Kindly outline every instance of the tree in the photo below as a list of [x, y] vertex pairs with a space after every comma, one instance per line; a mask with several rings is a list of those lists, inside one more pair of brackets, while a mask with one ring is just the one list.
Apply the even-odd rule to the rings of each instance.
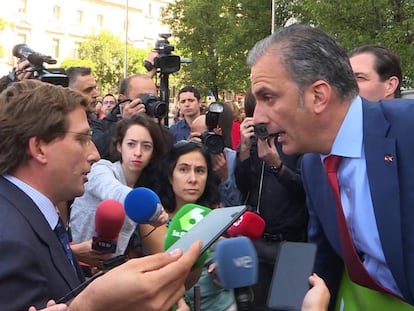
[[[66, 68], [72, 66], [86, 66], [91, 67], [100, 87], [101, 95], [109, 92], [114, 93], [118, 93], [118, 86], [124, 72], [125, 44], [114, 35], [107, 31], [103, 31], [98, 35], [93, 35], [86, 38], [79, 48], [79, 59], [65, 59], [62, 63], [62, 67]], [[143, 66], [143, 62], [149, 51], [142, 49], [137, 49], [129, 45], [127, 46], [127, 75], [138, 72], [146, 72]]]
[[[7, 24], [7, 21], [1, 18], [0, 19], [0, 31], [4, 30]], [[0, 58], [4, 56], [3, 53], [4, 55], [3, 47], [4, 46], [0, 45]]]
[[177, 40], [177, 46], [184, 55], [193, 59], [193, 63], [184, 68], [184, 83], [193, 84], [206, 94], [212, 92], [218, 100], [220, 91], [229, 90], [243, 93], [247, 88], [249, 76], [249, 70], [246, 65], [245, 60], [248, 51], [256, 41], [263, 38], [270, 33], [270, 1], [226, 0], [207, 1], [203, 0], [179, 0], [174, 3], [169, 4], [162, 14], [164, 22], [169, 26]]
[[405, 78], [403, 82], [403, 86], [408, 87], [413, 87], [414, 75], [414, 64], [412, 61], [414, 54], [413, 46], [414, 42], [413, 28], [414, 8], [414, 0], [380, 0], [372, 1], [364, 0], [344, 1], [326, 0], [322, 1], [308, 0], [298, 1], [298, 5], [295, 8], [296, 14], [302, 22], [315, 25], [321, 28], [335, 37], [340, 44], [348, 51], [361, 45], [370, 44], [382, 45], [392, 50], [400, 56]]

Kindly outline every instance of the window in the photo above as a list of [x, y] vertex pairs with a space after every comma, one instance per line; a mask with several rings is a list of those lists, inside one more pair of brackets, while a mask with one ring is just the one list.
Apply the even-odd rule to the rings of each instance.
[[54, 19], [59, 20], [60, 20], [61, 12], [61, 7], [59, 6], [54, 6], [53, 9], [53, 15]]
[[60, 40], [58, 39], [52, 39], [52, 50], [54, 54], [53, 56], [56, 58], [59, 58], [60, 54]]
[[18, 4], [18, 11], [19, 13], [26, 14], [27, 12], [27, 0], [20, 0]]
[[79, 51], [81, 44], [81, 42], [75, 42], [74, 44], [73, 57], [77, 59], [78, 57], [79, 59]]
[[148, 5], [148, 17], [152, 17], [152, 5], [150, 2]]
[[81, 24], [83, 23], [83, 11], [80, 10], [76, 10], [76, 23]]
[[103, 19], [104, 19], [102, 14], [98, 14], [97, 17], [97, 23], [98, 27], [102, 27], [103, 25]]
[[27, 43], [27, 34], [22, 33], [18, 33], [16, 37], [17, 37], [17, 43], [19, 44], [23, 44]]

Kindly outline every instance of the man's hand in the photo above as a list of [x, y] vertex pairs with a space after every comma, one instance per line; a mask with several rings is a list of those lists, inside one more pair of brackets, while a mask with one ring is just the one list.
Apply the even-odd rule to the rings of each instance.
[[132, 259], [121, 265], [111, 270], [104, 275], [93, 282], [73, 300], [69, 307], [69, 311], [87, 311], [110, 310], [114, 311], [127, 310], [144, 310], [148, 311], [163, 310], [167, 310], [181, 299], [185, 292], [184, 284], [190, 272], [191, 268], [194, 264], [199, 256], [202, 243], [199, 241], [193, 244], [187, 252], [183, 254], [181, 250], [176, 250], [170, 253], [160, 253], [136, 259]]
[[253, 118], [251, 117], [246, 117], [243, 121], [240, 126], [240, 132], [241, 136], [240, 147], [239, 158], [242, 162], [243, 161], [250, 157], [251, 139], [255, 136], [253, 124]]
[[138, 98], [131, 101], [123, 103], [122, 106], [122, 118], [127, 118], [137, 113], [144, 113], [146, 112], [145, 107], [146, 106], [142, 103], [140, 98]]
[[112, 254], [108, 253], [103, 253], [92, 249], [92, 239], [81, 243], [75, 244], [71, 244], [71, 248], [78, 261], [80, 261], [90, 265], [92, 267], [96, 267], [100, 269], [102, 268], [102, 263], [112, 257]]
[[223, 152], [219, 154], [212, 154], [212, 163], [213, 169], [216, 174], [219, 178], [221, 182], [222, 182], [228, 179], [228, 174], [227, 161], [225, 156]]
[[281, 160], [276, 147], [275, 144], [275, 137], [272, 137], [266, 140], [260, 139], [257, 140], [258, 157], [264, 161], [269, 166], [280, 166], [281, 162]]

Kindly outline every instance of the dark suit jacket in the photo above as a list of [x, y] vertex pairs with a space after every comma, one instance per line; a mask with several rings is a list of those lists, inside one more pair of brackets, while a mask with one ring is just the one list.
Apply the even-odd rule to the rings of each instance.
[[[373, 206], [380, 238], [386, 261], [406, 302], [414, 305], [414, 141], [413, 137], [414, 129], [414, 100], [391, 100], [378, 103], [369, 103], [363, 99], [363, 138], [368, 176]], [[310, 214], [309, 229], [309, 240], [318, 244], [318, 253], [314, 271], [323, 276], [335, 298], [343, 266], [336, 219], [336, 206], [319, 154], [306, 154], [302, 162], [302, 175], [307, 196], [307, 202]]]
[[28, 196], [13, 184], [0, 176], [0, 307], [1, 311], [16, 310], [27, 310], [30, 305], [34, 305], [39, 308], [44, 307], [49, 299], [58, 299], [80, 284], [80, 278], [73, 270], [57, 237], [38, 208]]

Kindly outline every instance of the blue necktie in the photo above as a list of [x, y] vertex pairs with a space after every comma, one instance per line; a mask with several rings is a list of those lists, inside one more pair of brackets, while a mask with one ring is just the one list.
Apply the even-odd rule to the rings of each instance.
[[65, 227], [61, 218], [59, 217], [58, 223], [54, 230], [62, 246], [71, 265], [75, 272], [77, 271], [75, 265], [73, 254], [70, 247], [68, 233]]

